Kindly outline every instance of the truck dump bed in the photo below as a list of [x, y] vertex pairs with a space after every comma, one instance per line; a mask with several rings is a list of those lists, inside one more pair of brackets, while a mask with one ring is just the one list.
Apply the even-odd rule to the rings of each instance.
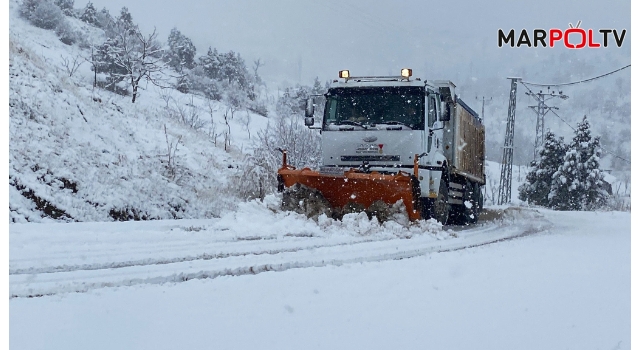
[[458, 98], [455, 105], [451, 120], [450, 128], [445, 136], [445, 144], [450, 145], [449, 153], [447, 157], [452, 160], [452, 164], [454, 168], [453, 172], [457, 174], [461, 175], [481, 184], [485, 184], [485, 171], [484, 167], [485, 151], [485, 128], [478, 116], [471, 108]]

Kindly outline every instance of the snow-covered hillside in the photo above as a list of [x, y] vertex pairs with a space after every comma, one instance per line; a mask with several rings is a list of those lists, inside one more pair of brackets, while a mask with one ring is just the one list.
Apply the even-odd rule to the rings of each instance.
[[[58, 39], [55, 33], [32, 26], [18, 15], [19, 1], [10, 1], [10, 10], [10, 222], [37, 222], [54, 218], [67, 221], [102, 221], [129, 219], [210, 217], [219, 215], [223, 208], [233, 208], [237, 202], [231, 190], [242, 154], [251, 144], [248, 130], [259, 130], [267, 124], [266, 118], [249, 112], [238, 112], [227, 127], [224, 121], [225, 105], [216, 102], [212, 104], [198, 97], [191, 98], [172, 89], [162, 89], [150, 84], [146, 85], [139, 100], [133, 105], [130, 98], [92, 87], [93, 74], [84, 59], [89, 53], [76, 46], [67, 46]], [[196, 115], [202, 125], [199, 132], [187, 126], [176, 117], [168, 115], [168, 107]], [[100, 38], [101, 31], [73, 18], [67, 18], [87, 38]], [[227, 129], [231, 130], [231, 146], [226, 152], [220, 136], [210, 137]], [[83, 63], [72, 76], [63, 63], [75, 59]]]

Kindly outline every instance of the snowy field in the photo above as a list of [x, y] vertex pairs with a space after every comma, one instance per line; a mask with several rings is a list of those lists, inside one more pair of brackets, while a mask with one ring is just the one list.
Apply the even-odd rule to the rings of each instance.
[[443, 227], [426, 221], [414, 226], [393, 222], [381, 226], [353, 213], [341, 223], [327, 219], [316, 222], [291, 213], [273, 211], [276, 200], [246, 204], [219, 219], [113, 223], [15, 224], [10, 226], [10, 340], [12, 349], [316, 349], [339, 348], [387, 349], [392, 348], [431, 349], [630, 349], [630, 214], [615, 212], [560, 212], [523, 208], [496, 208], [481, 224], [471, 227]]

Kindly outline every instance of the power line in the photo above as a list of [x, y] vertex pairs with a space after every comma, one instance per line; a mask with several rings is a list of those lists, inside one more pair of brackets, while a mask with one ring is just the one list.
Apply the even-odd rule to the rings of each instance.
[[[534, 160], [538, 160], [538, 156], [539, 148], [543, 147], [544, 141], [544, 117], [549, 111], [555, 109], [559, 107], [549, 106], [544, 101], [559, 97], [563, 99], [569, 98], [560, 91], [558, 95], [554, 91], [550, 91], [550, 87], [548, 87], [548, 93], [543, 93], [541, 89], [540, 92], [535, 95], [538, 99], [538, 103], [537, 106], [528, 106], [535, 111], [537, 116], [536, 121], [536, 135], [534, 147]], [[524, 94], [530, 95], [532, 92], [527, 92]]]
[[[631, 164], [631, 161], [620, 156], [614, 153], [607, 150], [601, 145], [600, 147], [602, 151], [628, 163]], [[552, 109], [548, 110], [550, 111], [558, 118], [568, 126], [575, 132], [576, 130], [575, 128], [561, 117]], [[520, 81], [525, 88], [531, 93], [530, 96], [534, 96], [539, 102], [540, 100], [526, 84], [530, 84]]]
[[628, 65], [623, 67], [607, 73], [594, 77], [587, 79], [582, 80], [568, 83], [552, 84], [544, 84], [527, 82], [521, 81], [521, 83], [526, 84], [524, 83], [534, 86], [564, 86], [577, 84], [587, 82], [601, 78], [617, 72], [630, 67], [632, 65], [630, 64]]

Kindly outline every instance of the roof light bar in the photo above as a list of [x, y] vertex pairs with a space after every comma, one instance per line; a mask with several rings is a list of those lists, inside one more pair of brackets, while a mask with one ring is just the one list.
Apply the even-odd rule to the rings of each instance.
[[[353, 80], [358, 82], [369, 81], [411, 81], [409, 79], [412, 75], [412, 69], [408, 68], [402, 68], [400, 76], [351, 76], [350, 71], [348, 70], [339, 70], [339, 78], [343, 79], [347, 82]], [[421, 79], [417, 79], [418, 82]], [[337, 83], [337, 80], [333, 81]]]

